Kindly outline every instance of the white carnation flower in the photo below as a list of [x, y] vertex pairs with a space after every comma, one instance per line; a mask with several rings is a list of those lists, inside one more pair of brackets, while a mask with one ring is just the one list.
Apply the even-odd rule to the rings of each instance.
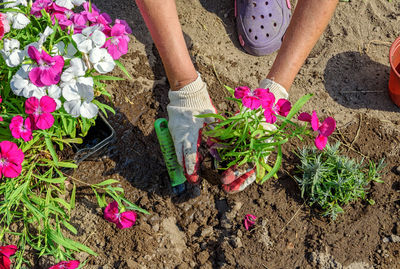
[[0, 50], [0, 52], [2, 55], [8, 67], [15, 67], [22, 63], [22, 62], [24, 58], [24, 52], [19, 49], [20, 47], [20, 43], [18, 40], [14, 39], [4, 39], [4, 43], [3, 49]]
[[97, 71], [102, 74], [104, 74], [110, 72], [114, 69], [115, 65], [115, 63], [112, 57], [105, 48], [95, 48], [90, 51], [89, 58], [89, 60], [93, 65], [96, 70]]

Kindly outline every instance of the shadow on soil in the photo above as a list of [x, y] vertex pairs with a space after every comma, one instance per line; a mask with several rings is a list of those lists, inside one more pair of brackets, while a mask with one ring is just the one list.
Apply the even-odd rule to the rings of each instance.
[[354, 109], [365, 108], [393, 112], [397, 112], [400, 110], [391, 101], [388, 93], [389, 67], [380, 63], [371, 60], [368, 55], [353, 51], [340, 53], [329, 59], [324, 72], [325, 87], [330, 96], [337, 102], [342, 105]]
[[236, 29], [235, 14], [234, 1], [224, 1], [204, 0], [200, 0], [201, 5], [205, 8], [208, 12], [216, 14], [220, 19], [225, 28], [227, 34], [232, 42], [235, 46], [235, 47], [244, 52], [245, 52], [239, 43]]

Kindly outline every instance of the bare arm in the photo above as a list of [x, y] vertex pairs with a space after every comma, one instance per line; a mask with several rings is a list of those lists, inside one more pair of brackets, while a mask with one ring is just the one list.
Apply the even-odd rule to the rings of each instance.
[[280, 49], [267, 77], [282, 85], [287, 90], [290, 88], [295, 78], [301, 67], [324, 30], [328, 24], [335, 10], [338, 0], [299, 0], [297, 4]]

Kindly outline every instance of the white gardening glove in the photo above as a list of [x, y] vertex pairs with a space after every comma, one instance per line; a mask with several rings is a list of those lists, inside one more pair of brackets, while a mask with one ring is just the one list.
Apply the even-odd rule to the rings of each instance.
[[259, 84], [259, 88], [268, 89], [275, 95], [275, 99], [276, 101], [283, 98], [284, 99], [288, 99], [289, 95], [287, 92], [287, 91], [283, 86], [272, 80], [268, 79], [263, 79]]
[[[234, 166], [227, 170], [222, 174], [221, 181], [222, 182], [224, 191], [231, 194], [244, 190], [248, 186], [256, 180], [256, 167], [245, 169], [238, 167]], [[276, 101], [283, 98], [287, 100], [289, 96], [285, 88], [279, 84], [269, 79], [264, 79], [259, 83], [259, 88], [265, 89], [269, 89], [274, 95]], [[262, 123], [262, 125], [265, 130], [272, 131], [276, 130], [276, 126], [272, 124], [268, 123]], [[268, 156], [264, 158], [265, 163], [268, 160]]]
[[179, 164], [184, 167], [185, 175], [188, 181], [192, 183], [197, 183], [199, 178], [197, 173], [201, 156], [198, 152], [198, 148], [201, 140], [201, 131], [204, 125], [213, 121], [213, 118], [197, 118], [196, 115], [212, 113], [216, 113], [216, 110], [213, 105], [209, 96], [206, 85], [202, 80], [199, 74], [196, 80], [177, 91], [169, 90], [169, 96], [170, 102], [167, 107], [169, 118], [169, 122], [168, 126], [173, 140]]

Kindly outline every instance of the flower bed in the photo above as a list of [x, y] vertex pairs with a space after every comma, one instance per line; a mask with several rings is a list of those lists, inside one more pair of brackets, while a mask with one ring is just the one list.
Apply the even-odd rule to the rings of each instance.
[[[82, 139], [95, 124], [99, 111], [115, 113], [113, 108], [99, 101], [99, 96], [110, 97], [105, 87], [104, 80], [121, 80], [121, 78], [106, 75], [118, 65], [129, 78], [129, 75], [118, 59], [127, 52], [130, 28], [123, 20], [113, 22], [106, 13], [102, 13], [92, 4], [83, 0], [40, 0], [34, 1], [16, 0], [4, 2], [0, 6], [0, 96], [0, 114], [1, 118], [0, 143], [0, 222], [1, 229], [0, 241], [7, 245], [4, 241], [6, 233], [19, 239], [17, 244], [0, 247], [0, 267], [10, 268], [11, 259], [15, 257], [14, 268], [19, 268], [25, 264], [24, 251], [28, 245], [40, 255], [51, 255], [62, 262], [50, 268], [77, 268], [80, 261], [72, 261], [74, 252], [81, 251], [96, 255], [91, 249], [84, 245], [68, 238], [67, 232], [76, 234], [77, 230], [70, 222], [70, 215], [75, 206], [76, 184], [86, 184], [64, 174], [63, 169], [77, 167], [74, 161], [60, 160], [58, 152], [62, 152], [73, 143], [78, 144], [82, 143]], [[120, 228], [126, 228], [135, 224], [136, 214], [133, 210], [146, 212], [124, 198], [124, 189], [115, 185], [118, 181], [113, 179], [90, 185], [95, 194], [100, 207], [106, 207], [105, 218]], [[115, 201], [107, 206], [106, 194], [110, 195]]]

